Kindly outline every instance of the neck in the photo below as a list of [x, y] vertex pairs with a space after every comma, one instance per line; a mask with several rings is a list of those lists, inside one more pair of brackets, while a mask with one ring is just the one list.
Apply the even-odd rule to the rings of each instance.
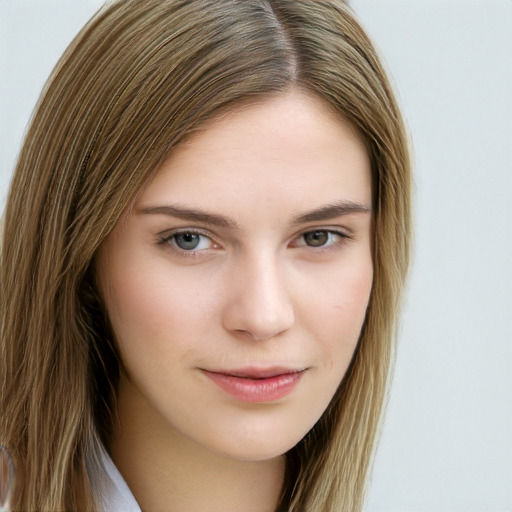
[[275, 512], [284, 476], [284, 456], [264, 461], [241, 461], [228, 458], [208, 450], [175, 430], [160, 417], [126, 379], [122, 378], [118, 400], [118, 422], [114, 430], [112, 444], [110, 448], [112, 457], [143, 511], [148, 512], [195, 510], [207, 510], [211, 512]]

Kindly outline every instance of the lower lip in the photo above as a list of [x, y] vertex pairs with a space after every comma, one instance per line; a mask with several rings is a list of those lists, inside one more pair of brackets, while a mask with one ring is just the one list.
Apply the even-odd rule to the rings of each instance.
[[224, 391], [239, 401], [257, 403], [276, 401], [286, 396], [292, 392], [299, 382], [304, 372], [304, 371], [282, 374], [267, 378], [258, 379], [245, 378], [219, 373], [204, 371], [207, 376]]

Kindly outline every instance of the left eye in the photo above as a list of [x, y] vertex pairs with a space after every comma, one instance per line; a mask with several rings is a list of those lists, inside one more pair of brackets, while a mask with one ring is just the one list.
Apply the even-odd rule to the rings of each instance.
[[300, 241], [299, 245], [304, 245], [310, 247], [324, 247], [332, 245], [337, 243], [341, 240], [342, 236], [341, 234], [332, 231], [324, 230], [315, 230], [301, 234]]
[[192, 232], [180, 232], [182, 233], [177, 233], [168, 238], [169, 242], [176, 247], [184, 251], [196, 251], [211, 248], [212, 244], [212, 240], [208, 237], [204, 235], [198, 233]]

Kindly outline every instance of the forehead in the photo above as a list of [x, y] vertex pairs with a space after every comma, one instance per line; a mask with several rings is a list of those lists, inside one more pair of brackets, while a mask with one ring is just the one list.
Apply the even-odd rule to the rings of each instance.
[[295, 92], [270, 98], [231, 112], [210, 123], [193, 137], [174, 149], [160, 167], [140, 197], [139, 203], [145, 203], [192, 202], [221, 208], [233, 208], [241, 211], [273, 205], [276, 201], [283, 207], [287, 205], [295, 210], [300, 210], [305, 202], [314, 208], [315, 202], [325, 203], [343, 200], [371, 204], [371, 176], [369, 158], [364, 144], [356, 131], [349, 123], [338, 117], [317, 98]]

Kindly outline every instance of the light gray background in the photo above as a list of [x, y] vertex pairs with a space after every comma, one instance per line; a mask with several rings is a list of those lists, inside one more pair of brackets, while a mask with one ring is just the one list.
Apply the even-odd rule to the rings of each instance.
[[[387, 62], [413, 138], [416, 178], [416, 252], [405, 311], [395, 378], [382, 440], [375, 465], [367, 512], [512, 512], [512, 70], [512, 0], [355, 0], [351, 3]], [[40, 89], [60, 54], [89, 16], [103, 3], [99, 0], [0, 0], [0, 205], [4, 204], [7, 187], [24, 130]]]

